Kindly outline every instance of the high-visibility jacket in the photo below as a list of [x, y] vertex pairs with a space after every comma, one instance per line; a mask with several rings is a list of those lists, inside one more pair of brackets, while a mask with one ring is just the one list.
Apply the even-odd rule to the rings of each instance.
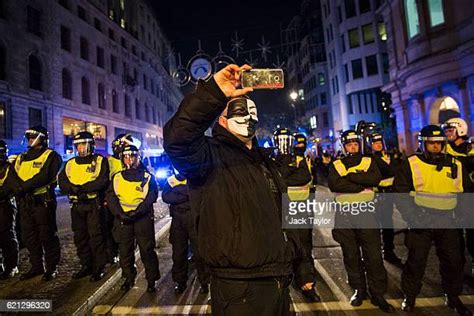
[[150, 173], [145, 172], [144, 178], [142, 182], [129, 181], [124, 178], [121, 171], [114, 176], [113, 181], [113, 185], [114, 191], [119, 201], [124, 212], [135, 211], [138, 207], [145, 199], [148, 193], [149, 189], [149, 184], [151, 177]]
[[311, 176], [311, 180], [306, 184], [299, 186], [289, 186], [287, 189], [288, 195], [290, 200], [293, 201], [300, 201], [308, 199], [310, 194], [310, 190], [313, 180], [311, 163], [311, 159], [310, 157], [306, 157], [296, 156], [296, 165], [299, 166], [300, 162], [304, 160], [305, 160], [307, 164], [308, 170]]
[[423, 207], [441, 210], [451, 210], [455, 208], [457, 204], [457, 193], [463, 192], [462, 173], [462, 166], [461, 162], [453, 158], [453, 163], [457, 164], [457, 174], [452, 176], [452, 168], [449, 166], [444, 166], [441, 171], [436, 171], [436, 165], [429, 164], [421, 160], [417, 155], [412, 155], [408, 160], [412, 175], [413, 186], [415, 190], [410, 193], [414, 198], [416, 204]]
[[[378, 185], [379, 187], [383, 187], [385, 188], [393, 185], [394, 177], [389, 177], [391, 178], [386, 178], [381, 180]], [[391, 158], [389, 154], [383, 153], [381, 157], [382, 160], [389, 165], [390, 165], [391, 161]]]
[[[66, 164], [65, 169], [66, 175], [71, 183], [74, 185], [81, 185], [95, 180], [99, 177], [101, 170], [102, 161], [103, 157], [98, 154], [94, 160], [93, 158], [90, 164], [78, 164], [75, 158], [69, 160]], [[87, 198], [92, 199], [97, 197], [97, 193], [87, 193]], [[70, 200], [76, 200], [79, 198], [75, 195], [69, 195]]]
[[[346, 202], [350, 203], [355, 202], [368, 202], [373, 200], [375, 196], [374, 190], [368, 188], [358, 193], [336, 193], [336, 201], [342, 203]], [[336, 170], [342, 178], [350, 173], [367, 172], [373, 160], [369, 157], [362, 157], [361, 161], [358, 165], [351, 167], [347, 169], [340, 159], [334, 161], [333, 164]]]
[[[40, 172], [49, 156], [53, 151], [50, 149], [46, 149], [40, 156], [35, 159], [27, 161], [23, 160], [23, 154], [19, 155], [15, 161], [14, 168], [18, 175], [21, 180], [26, 181], [32, 178]], [[50, 186], [51, 185], [47, 185], [36, 189], [33, 192], [34, 195], [43, 194], [47, 192]]]
[[111, 180], [115, 174], [123, 170], [124, 170], [124, 168], [120, 159], [118, 159], [113, 156], [109, 156], [108, 158], [109, 170], [109, 179]]
[[187, 179], [182, 180], [178, 180], [175, 175], [173, 175], [169, 177], [168, 176], [167, 181], [171, 188], [175, 187], [179, 185], [187, 185]]
[[448, 143], [446, 146], [446, 150], [447, 154], [449, 154], [455, 157], [467, 157], [468, 155], [469, 154], [462, 153], [454, 150], [452, 146]]

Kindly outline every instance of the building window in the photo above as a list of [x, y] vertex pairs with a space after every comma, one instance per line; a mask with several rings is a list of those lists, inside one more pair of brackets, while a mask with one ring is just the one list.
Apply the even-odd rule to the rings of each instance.
[[146, 61], [146, 57], [144, 52], [141, 52], [141, 57], [142, 61]]
[[326, 105], [327, 103], [327, 97], [325, 92], [324, 92], [322, 93], [321, 93], [320, 97], [321, 101], [321, 105]]
[[362, 62], [361, 59], [355, 59], [357, 60], [352, 60], [351, 65], [352, 63], [352, 75], [353, 79], [355, 79], [362, 78], [363, 76]]
[[89, 49], [88, 42], [84, 37], [80, 37], [80, 57], [85, 60], [89, 60]]
[[378, 74], [377, 60], [377, 56], [375, 55], [370, 55], [372, 56], [368, 56], [364, 59], [366, 59], [367, 75], [369, 76]]
[[143, 74], [143, 86], [146, 91], [147, 89], [147, 87], [148, 83], [147, 85], [148, 82], [146, 74]]
[[99, 67], [104, 68], [105, 61], [104, 60], [104, 49], [98, 46], [97, 47], [96, 58], [98, 68]]
[[351, 94], [347, 96], [347, 106], [348, 114], [354, 114], [353, 106], [352, 101], [352, 99], [353, 95]]
[[102, 32], [102, 27], [101, 22], [98, 18], [94, 18], [94, 26], [98, 31]]
[[88, 79], [86, 77], [82, 77], [81, 82], [82, 99], [82, 103], [90, 105], [90, 87]]
[[356, 28], [352, 29], [350, 29], [348, 33], [349, 35], [349, 47], [351, 48], [355, 48], [359, 46], [360, 44], [359, 40], [359, 36], [358, 29]]
[[78, 5], [77, 10], [78, 17], [84, 21], [87, 22], [86, 12], [84, 8], [83, 7]]
[[152, 95], [154, 95], [154, 83], [153, 79], [150, 79], [150, 90]]
[[5, 103], [1, 101], [0, 102], [0, 138], [3, 139], [7, 138], [7, 108]]
[[42, 109], [30, 108], [28, 110], [29, 126], [36, 126], [43, 125]]
[[387, 35], [386, 31], [385, 24], [384, 22], [378, 22], [378, 29], [379, 39], [382, 41], [386, 41], [387, 39]]
[[152, 122], [155, 126], [157, 124], [156, 111], [155, 107], [152, 107]]
[[339, 6], [337, 7], [338, 15], [338, 23], [341, 23], [343, 19], [342, 18], [342, 10], [341, 6]]
[[430, 17], [430, 23], [431, 27], [433, 27], [441, 24], [445, 22], [443, 8], [443, 1], [441, 0], [428, 0], [428, 4]]
[[27, 31], [38, 36], [41, 36], [41, 12], [38, 10], [30, 6], [27, 6]]
[[325, 75], [323, 73], [319, 73], [318, 76], [319, 85], [321, 86], [325, 85]]
[[100, 109], [104, 109], [106, 108], [105, 101], [105, 92], [104, 85], [101, 83], [99, 83], [98, 86], [98, 106]]
[[346, 49], [345, 46], [345, 38], [343, 33], [340, 38], [341, 40], [341, 45], [343, 54], [344, 53]]
[[121, 46], [126, 49], [127, 47], [126, 39], [123, 37], [121, 37]]
[[372, 24], [368, 24], [363, 26], [362, 27], [363, 34], [363, 38], [364, 44], [366, 44], [373, 43], [375, 40]]
[[117, 74], [117, 57], [113, 55], [111, 55], [111, 71], [113, 74]]
[[418, 10], [416, 0], [404, 0], [405, 10], [407, 29], [408, 38], [410, 39], [420, 33], [420, 28]]
[[111, 29], [108, 30], [109, 39], [116, 41], [115, 40], [115, 34], [113, 30]]
[[344, 64], [344, 71], [345, 75], [344, 77], [345, 83], [349, 82], [349, 78], [348, 65], [346, 64]]
[[42, 91], [42, 66], [39, 60], [36, 56], [32, 55], [30, 55], [29, 60], [29, 85], [30, 89], [32, 89]]
[[140, 103], [138, 99], [136, 99], [135, 104], [135, 111], [136, 119], [141, 119], [141, 107]]
[[114, 90], [112, 90], [112, 109], [114, 113], [119, 113], [118, 97], [116, 91]]
[[145, 120], [146, 122], [150, 122], [149, 111], [149, 109], [147, 103], [145, 103]]
[[383, 72], [384, 74], [388, 74], [389, 72], [389, 61], [388, 54], [386, 53], [382, 53], [382, 60]]
[[4, 47], [0, 45], [0, 80], [5, 80], [6, 78], [6, 52]]
[[324, 127], [328, 127], [329, 125], [328, 113], [326, 112], [324, 112], [323, 115], [323, 125]]
[[131, 117], [131, 110], [130, 97], [126, 94], [124, 94], [124, 100], [125, 116], [127, 117]]
[[72, 78], [70, 72], [65, 67], [62, 71], [62, 96], [63, 98], [71, 100], [72, 98]]
[[67, 0], [59, 0], [58, 3], [62, 6], [67, 9], [69, 9], [69, 5]]
[[354, 0], [345, 0], [345, 8], [346, 18], [350, 18], [355, 16], [356, 14], [356, 12]]
[[137, 50], [135, 45], [132, 45], [132, 54], [136, 56], [137, 56]]
[[371, 11], [370, 0], [359, 0], [359, 11], [361, 14], [364, 13]]
[[61, 24], [60, 31], [60, 36], [61, 44], [61, 48], [69, 52], [71, 51], [71, 34], [70, 29], [62, 25]]

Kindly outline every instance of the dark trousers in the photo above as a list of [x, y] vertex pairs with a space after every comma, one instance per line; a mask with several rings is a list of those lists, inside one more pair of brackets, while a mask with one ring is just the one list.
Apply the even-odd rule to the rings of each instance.
[[137, 218], [134, 222], [127, 224], [123, 224], [117, 220], [115, 221], [114, 232], [114, 236], [118, 242], [119, 250], [120, 265], [122, 269], [123, 276], [130, 281], [134, 281], [136, 275], [135, 260], [135, 249], [137, 243], [139, 248], [141, 259], [144, 265], [146, 278], [148, 282], [152, 282], [158, 280], [160, 276], [158, 258], [155, 249], [155, 239], [154, 218], [152, 213]]
[[464, 256], [460, 251], [461, 237], [459, 231], [455, 229], [414, 229], [408, 231], [405, 236], [405, 243], [409, 251], [407, 260], [403, 270], [401, 283], [402, 289], [407, 296], [416, 297], [421, 290], [422, 282], [430, 249], [433, 241], [435, 242], [436, 252], [440, 262], [440, 269], [442, 288], [446, 294], [458, 295], [462, 292]]
[[[385, 294], [387, 287], [387, 274], [383, 265], [383, 261], [381, 251], [381, 241], [379, 229], [334, 229], [332, 232], [333, 238], [340, 244], [343, 254], [344, 265], [348, 276], [349, 285], [354, 289], [366, 290], [366, 284], [368, 283], [369, 290], [372, 295], [381, 295]], [[366, 272], [367, 274], [367, 283], [366, 280]]]
[[293, 264], [293, 271], [295, 279], [295, 283], [298, 288], [300, 288], [306, 284], [311, 282], [316, 283], [316, 271], [314, 267], [314, 259], [312, 255], [313, 245], [312, 232], [314, 231], [311, 229], [295, 229], [294, 232], [298, 235], [303, 252], [298, 254]]
[[255, 315], [264, 316], [290, 315], [290, 299], [288, 286], [290, 282], [289, 277], [281, 277], [258, 279], [232, 279], [218, 278], [213, 276], [211, 282], [211, 304], [212, 314], [216, 316], [251, 316]]
[[59, 239], [57, 234], [56, 213], [57, 204], [55, 198], [48, 198], [44, 196], [28, 196], [20, 200], [19, 205], [21, 230], [23, 242], [29, 253], [30, 262], [34, 270], [43, 270], [43, 255], [44, 258], [46, 270], [51, 271], [56, 269], [60, 259], [60, 248]]
[[169, 240], [172, 245], [172, 258], [173, 262], [172, 271], [172, 278], [174, 282], [185, 283], [188, 278], [188, 260], [189, 246], [192, 247], [194, 260], [196, 265], [198, 279], [201, 284], [209, 283], [210, 281], [209, 270], [200, 255], [197, 246], [197, 234], [192, 216], [191, 215], [191, 209], [173, 208], [172, 213], [172, 220]]
[[474, 263], [474, 229], [465, 229], [465, 234], [466, 232], [465, 239], [465, 244], [463, 241], [462, 246], [462, 251], [464, 254], [464, 245], [465, 245], [471, 257], [471, 259]]
[[4, 270], [8, 272], [10, 271], [18, 265], [18, 254], [19, 250], [15, 227], [16, 209], [9, 203], [2, 203], [0, 206], [0, 249], [2, 250], [3, 260], [0, 264], [4, 264]]
[[80, 261], [81, 265], [92, 267], [94, 272], [100, 271], [106, 264], [107, 258], [105, 250], [103, 230], [104, 219], [100, 205], [98, 200], [92, 200], [92, 201], [73, 203], [71, 209], [72, 229], [74, 233], [74, 241]]
[[118, 242], [115, 237], [113, 233], [114, 228], [115, 224], [114, 225], [115, 220], [114, 216], [106, 205], [103, 209], [104, 219], [103, 232], [105, 240], [105, 250], [108, 262], [112, 262], [114, 258], [118, 256]]
[[377, 216], [380, 222], [382, 229], [383, 250], [386, 252], [394, 251], [394, 240], [393, 217], [394, 207], [393, 202], [393, 198], [390, 196], [391, 188], [389, 189], [379, 188], [381, 194], [377, 194], [377, 199], [376, 208]]

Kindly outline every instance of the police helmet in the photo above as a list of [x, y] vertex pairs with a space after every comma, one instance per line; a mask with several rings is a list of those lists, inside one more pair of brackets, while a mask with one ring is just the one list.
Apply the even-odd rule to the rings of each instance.
[[[79, 156], [87, 156], [94, 153], [95, 149], [95, 141], [93, 136], [90, 132], [86, 131], [83, 131], [76, 134], [73, 139], [73, 143]], [[80, 144], [85, 142], [86, 146], [86, 150], [80, 153], [77, 149], [79, 144]]]
[[25, 131], [25, 135], [24, 136], [26, 141], [29, 141], [30, 139], [34, 139], [33, 143], [27, 146], [30, 148], [39, 145], [46, 147], [48, 146], [48, 142], [49, 138], [48, 132], [45, 127], [38, 125], [39, 126], [35, 126], [31, 127]]
[[[122, 150], [120, 154], [120, 158], [123, 165], [126, 169], [133, 169], [138, 167], [140, 162], [140, 154], [139, 150], [136, 146], [132, 145], [126, 145], [122, 147]], [[137, 158], [130, 164], [125, 162], [125, 158], [127, 158], [128, 157], [133, 157]]]
[[421, 129], [418, 136], [419, 148], [419, 149], [422, 153], [426, 153], [426, 142], [429, 141], [442, 142], [443, 144], [443, 151], [445, 151], [446, 147], [447, 138], [442, 128], [438, 126], [434, 125], [427, 125]]
[[[382, 142], [382, 150], [385, 151], [386, 149], [385, 141], [383, 135], [380, 133], [375, 132], [371, 134], [370, 134], [368, 138], [369, 138], [369, 143], [372, 148], [373, 143], [380, 141]], [[372, 149], [373, 151], [373, 148]]]
[[453, 128], [456, 130], [457, 134], [458, 137], [467, 138], [468, 130], [468, 126], [465, 120], [461, 118], [457, 117], [458, 118], [452, 118], [446, 121], [442, 126], [444, 130]]
[[359, 152], [361, 152], [361, 148], [362, 140], [361, 136], [354, 130], [345, 130], [341, 135], [342, 151], [343, 155], [346, 156], [350, 154], [346, 151], [344, 144], [345, 145], [352, 142], [357, 142], [359, 145]]

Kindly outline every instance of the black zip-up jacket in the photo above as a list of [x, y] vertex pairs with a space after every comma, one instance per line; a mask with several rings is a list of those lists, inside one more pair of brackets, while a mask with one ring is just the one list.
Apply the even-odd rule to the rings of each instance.
[[[334, 167], [334, 162], [329, 166], [328, 186], [331, 192], [344, 193], [358, 193], [367, 188], [376, 187], [382, 178], [382, 176], [373, 158], [371, 164], [367, 172], [355, 173], [349, 173], [348, 175], [341, 177]], [[360, 164], [363, 156], [360, 153], [342, 158], [341, 161], [347, 169]]]
[[[16, 194], [20, 197], [24, 194], [28, 194], [33, 193], [33, 191], [39, 188], [50, 184], [51, 192], [49, 193], [53, 193], [57, 183], [56, 179], [62, 163], [62, 158], [57, 152], [53, 150], [46, 160], [39, 173], [34, 176], [30, 179], [26, 181], [21, 180], [17, 175], [15, 178], [18, 182], [14, 190]], [[30, 161], [36, 159], [49, 148], [43, 147], [39, 149], [30, 149], [25, 153], [18, 155], [17, 159], [23, 159], [23, 161]], [[15, 163], [12, 163], [10, 167], [10, 171], [16, 174], [15, 167]]]
[[295, 248], [299, 244], [296, 236], [282, 230], [281, 214], [275, 192], [286, 192], [286, 186], [275, 163], [268, 155], [268, 151], [259, 149], [255, 139], [251, 151], [246, 145], [217, 123], [213, 129], [213, 137], [206, 137], [204, 133], [224, 109], [228, 100], [217, 85], [213, 78], [206, 82], [200, 81], [195, 92], [185, 97], [175, 115], [164, 127], [164, 146], [173, 164], [188, 180], [191, 205], [193, 212], [197, 214], [198, 242], [199, 252], [210, 267], [212, 274], [218, 277], [239, 278], [250, 278], [284, 276], [291, 274]]
[[69, 162], [74, 159], [77, 164], [91, 164], [93, 159], [97, 160], [98, 154], [96, 154], [83, 157], [74, 157], [69, 160], [66, 164], [63, 169], [60, 173], [58, 177], [58, 183], [62, 193], [69, 195], [78, 195], [79, 199], [85, 195], [89, 193], [98, 193], [102, 198], [109, 184], [109, 166], [106, 158], [102, 156], [102, 161], [100, 167], [100, 171], [98, 176], [95, 180], [91, 181], [79, 186], [79, 192], [74, 192], [74, 186], [70, 181], [66, 174], [66, 167]]
[[141, 182], [144, 180], [145, 174], [151, 178], [149, 182], [149, 191], [142, 203], [140, 203], [136, 210], [125, 213], [115, 192], [114, 187], [114, 177], [111, 181], [105, 197], [110, 211], [121, 221], [131, 222], [140, 217], [154, 212], [153, 205], [156, 201], [158, 197], [158, 188], [154, 177], [145, 170], [140, 167], [136, 169], [129, 169], [121, 171], [123, 178], [128, 181], [135, 182]]

